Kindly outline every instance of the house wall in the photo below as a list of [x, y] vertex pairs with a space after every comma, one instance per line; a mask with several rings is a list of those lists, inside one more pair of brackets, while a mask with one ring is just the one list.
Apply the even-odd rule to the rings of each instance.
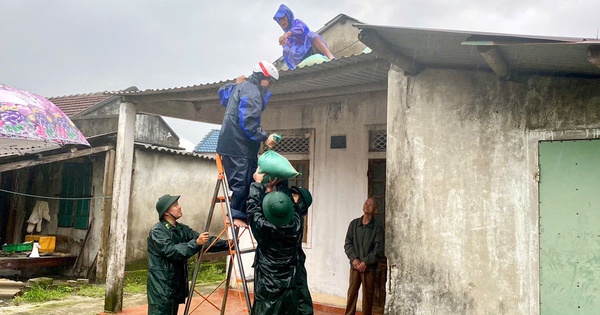
[[[368, 158], [384, 158], [386, 153], [368, 153], [368, 129], [370, 125], [386, 123], [386, 91], [380, 91], [325, 99], [298, 101], [294, 104], [286, 103], [270, 103], [262, 117], [262, 123], [265, 130], [312, 129], [314, 133], [314, 142], [312, 146], [309, 190], [313, 193], [313, 203], [309, 211], [308, 221], [309, 241], [304, 247], [307, 257], [306, 265], [308, 276], [308, 284], [314, 301], [326, 303], [344, 305], [348, 282], [349, 264], [343, 248], [348, 225], [351, 220], [362, 215], [362, 206], [367, 197], [367, 180]], [[348, 146], [344, 149], [330, 149], [330, 138], [332, 136], [346, 135]]]
[[363, 52], [366, 47], [363, 43], [358, 40], [358, 36], [359, 30], [352, 25], [353, 21], [348, 21], [344, 19], [333, 25], [322, 34], [323, 40], [327, 43], [330, 50], [335, 57], [338, 58], [345, 56], [357, 55]]
[[[162, 119], [158, 116], [139, 114], [136, 117], [136, 130], [135, 141], [153, 144], [175, 148], [179, 146], [179, 139]], [[116, 132], [118, 124], [118, 115], [104, 116], [100, 116], [92, 115], [73, 119], [74, 123], [83, 134], [87, 137], [96, 136]]]
[[539, 314], [539, 259], [537, 157], [538, 151], [537, 141], [543, 139], [600, 138], [600, 86], [598, 80], [554, 77], [532, 76], [513, 81], [501, 81], [492, 73], [469, 71], [427, 69], [417, 76], [405, 77], [400, 70], [393, 69], [389, 74], [388, 115], [386, 250], [390, 276], [386, 312], [390, 314]]
[[[204, 229], [212, 195], [216, 184], [217, 176], [215, 161], [193, 156], [186, 156], [144, 149], [136, 147], [134, 154], [134, 171], [132, 179], [130, 208], [128, 220], [129, 226], [127, 237], [127, 249], [126, 260], [128, 264], [147, 261], [147, 237], [152, 226], [158, 222], [158, 216], [155, 205], [159, 197], [165, 194], [180, 195], [181, 198], [179, 202], [182, 207], [183, 215], [180, 222], [199, 232]], [[211, 225], [211, 236], [219, 233], [224, 226], [220, 212], [214, 219]]]

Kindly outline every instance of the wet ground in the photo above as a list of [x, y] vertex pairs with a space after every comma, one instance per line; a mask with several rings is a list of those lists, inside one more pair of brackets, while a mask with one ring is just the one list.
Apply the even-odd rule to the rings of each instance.
[[[104, 302], [104, 298], [95, 298], [75, 296], [65, 300], [40, 303], [29, 303], [16, 306], [0, 306], [0, 314], [33, 315], [47, 314], [66, 315], [94, 315], [103, 314]], [[125, 295], [123, 301], [123, 315], [147, 315], [147, 300], [145, 294], [134, 294], [132, 295]], [[205, 315], [216, 314], [220, 314], [219, 310], [209, 303], [204, 301], [201, 296], [195, 293], [191, 306], [189, 314], [193, 315], [201, 314]], [[244, 314], [243, 300], [240, 299], [236, 292], [229, 294], [226, 306], [226, 314]], [[343, 310], [322, 305], [315, 305], [315, 315], [343, 314]], [[222, 295], [216, 293], [208, 299], [211, 303], [220, 308], [222, 300]], [[198, 289], [205, 297], [214, 287]], [[179, 314], [184, 314], [184, 305], [180, 306]]]

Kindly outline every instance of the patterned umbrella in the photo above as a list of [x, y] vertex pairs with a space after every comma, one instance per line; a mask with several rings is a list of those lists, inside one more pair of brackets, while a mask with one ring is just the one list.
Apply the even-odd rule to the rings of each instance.
[[27, 91], [17, 89], [7, 85], [0, 84], [0, 156], [20, 155], [39, 152], [60, 147], [66, 144], [81, 144], [89, 146], [87, 140], [66, 115], [53, 103], [43, 97]]

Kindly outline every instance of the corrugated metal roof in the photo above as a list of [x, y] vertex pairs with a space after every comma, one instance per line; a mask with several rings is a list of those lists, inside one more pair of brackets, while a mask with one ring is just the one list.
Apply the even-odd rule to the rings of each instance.
[[199, 153], [216, 153], [217, 144], [220, 133], [220, 129], [213, 129], [208, 132], [205, 136], [196, 146], [193, 151]]
[[138, 142], [134, 142], [136, 146], [145, 148], [146, 149], [161, 152], [180, 155], [185, 156], [191, 156], [204, 159], [207, 160], [215, 160], [214, 158], [196, 153], [183, 150], [179, 150], [171, 148], [143, 143]]
[[[332, 61], [293, 70], [280, 71], [280, 78], [277, 84], [273, 85], [270, 89], [273, 94], [280, 94], [301, 92], [378, 82], [386, 82], [389, 69], [389, 62], [383, 59], [379, 58], [373, 53], [368, 53], [331, 60]], [[116, 95], [127, 96], [154, 95], [168, 93], [183, 93], [209, 91], [214, 90], [214, 98], [217, 99], [216, 90], [224, 84], [234, 80], [227, 80], [216, 82], [184, 87], [169, 88], [161, 89], [149, 89], [141, 91], [120, 91], [108, 92]], [[327, 72], [332, 74], [323, 76], [322, 74]], [[342, 73], [338, 71], [344, 69]]]
[[587, 51], [589, 46], [600, 44], [597, 39], [530, 36], [475, 32], [424, 29], [356, 24], [362, 33], [367, 32], [374, 32], [391, 48], [425, 67], [455, 67], [485, 69], [490, 69], [485, 61], [478, 51], [478, 46], [494, 46], [498, 48], [503, 58], [513, 71], [544, 74], [578, 75], [600, 77], [600, 69], [587, 61]]
[[0, 279], [0, 299], [10, 299], [22, 291], [22, 289], [26, 285], [22, 282], [14, 281], [7, 279]]

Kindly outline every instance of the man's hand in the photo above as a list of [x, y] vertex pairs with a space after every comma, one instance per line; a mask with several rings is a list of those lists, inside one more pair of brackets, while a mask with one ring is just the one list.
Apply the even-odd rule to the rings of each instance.
[[259, 167], [258, 167], [253, 175], [253, 178], [255, 182], [262, 183], [262, 181], [265, 175], [264, 173], [260, 173]]
[[358, 271], [362, 273], [363, 272], [365, 271], [367, 266], [366, 265], [364, 262], [362, 262], [359, 264]]
[[360, 265], [360, 263], [358, 259], [354, 259], [352, 262], [352, 265], [353, 269], [358, 270]]
[[272, 149], [276, 146], [277, 142], [275, 140], [275, 134], [270, 134], [268, 138], [265, 142], [265, 144], [268, 148]]
[[200, 234], [198, 238], [196, 240], [197, 245], [200, 246], [201, 246], [207, 242], [208, 242], [209, 238], [209, 233], [207, 232], [203, 232], [205, 233]]
[[288, 31], [289, 32], [284, 33], [279, 39], [279, 43], [280, 45], [284, 45], [287, 41], [287, 40], [292, 34], [292, 33]]
[[236, 79], [236, 82], [234, 83], [238, 84], [247, 80], [247, 77], [244, 75], [240, 75], [242, 76], [238, 76]]
[[273, 191], [273, 188], [281, 181], [277, 178], [273, 178], [275, 179], [269, 180], [269, 181], [266, 185], [266, 193]]

